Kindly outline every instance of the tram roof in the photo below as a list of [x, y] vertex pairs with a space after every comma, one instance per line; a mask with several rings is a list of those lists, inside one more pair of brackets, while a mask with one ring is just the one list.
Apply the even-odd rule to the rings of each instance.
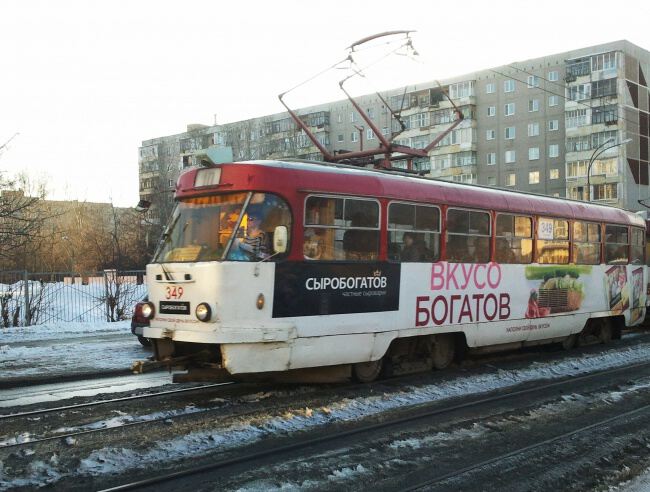
[[[350, 194], [360, 196], [382, 197], [407, 201], [418, 201], [462, 207], [569, 218], [574, 219], [621, 223], [645, 227], [645, 220], [635, 213], [610, 206], [537, 194], [471, 184], [458, 183], [392, 171], [368, 169], [359, 167], [309, 161], [280, 161], [258, 160], [215, 165], [224, 169], [223, 173], [234, 171], [233, 176], [248, 167], [246, 183], [249, 189], [277, 189], [279, 193], [288, 188], [305, 192]], [[194, 176], [201, 168], [195, 168], [180, 176], [176, 194], [178, 198], [197, 194], [193, 188]], [[256, 173], [254, 168], [262, 168], [266, 172]]]

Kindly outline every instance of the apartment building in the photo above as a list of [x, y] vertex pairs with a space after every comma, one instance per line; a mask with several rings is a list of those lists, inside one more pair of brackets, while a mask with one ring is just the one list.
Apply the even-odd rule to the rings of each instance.
[[[423, 149], [454, 120], [453, 107], [445, 93], [463, 113], [465, 119], [429, 153], [429, 157], [416, 159], [412, 165], [422, 173], [435, 178], [507, 188], [581, 200], [589, 200], [635, 210], [645, 208], [638, 202], [650, 198], [649, 177], [649, 128], [650, 94], [646, 77], [650, 72], [650, 52], [623, 40], [487, 69], [442, 81], [424, 83], [356, 98], [358, 105], [381, 132], [397, 143]], [[175, 179], [184, 168], [209, 160], [277, 159], [287, 157], [321, 160], [319, 150], [286, 112], [243, 121], [214, 126], [190, 125], [185, 133], [143, 141], [140, 150], [140, 197], [156, 203], [156, 196], [170, 196]], [[378, 147], [377, 137], [347, 99], [296, 110], [321, 145], [333, 153]]]

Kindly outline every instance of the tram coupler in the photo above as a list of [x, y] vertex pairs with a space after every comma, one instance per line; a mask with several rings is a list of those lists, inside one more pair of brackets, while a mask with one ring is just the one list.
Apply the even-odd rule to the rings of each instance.
[[173, 374], [172, 383], [199, 382], [228, 382], [233, 381], [233, 379], [229, 372], [225, 369], [220, 367], [190, 367], [187, 373], [183, 373]]
[[166, 367], [171, 372], [172, 368], [176, 366], [184, 366], [193, 359], [193, 356], [180, 356], [178, 357], [172, 357], [161, 360], [139, 360], [132, 363], [131, 370], [134, 374], [141, 374]]

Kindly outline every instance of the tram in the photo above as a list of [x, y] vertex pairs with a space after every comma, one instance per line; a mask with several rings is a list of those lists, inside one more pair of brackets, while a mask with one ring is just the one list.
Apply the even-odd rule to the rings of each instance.
[[152, 341], [156, 361], [191, 361], [192, 365], [237, 377], [288, 374], [326, 374], [334, 379], [350, 377], [369, 382], [389, 370], [394, 373], [445, 367], [467, 350], [489, 350], [557, 342], [569, 347], [583, 340], [606, 342], [644, 319], [646, 306], [645, 221], [635, 213], [601, 205], [487, 187], [434, 180], [405, 174], [336, 164], [293, 161], [249, 161], [192, 168], [180, 176], [176, 186], [175, 209], [147, 273], [149, 300], [142, 312], [151, 320], [142, 335]]

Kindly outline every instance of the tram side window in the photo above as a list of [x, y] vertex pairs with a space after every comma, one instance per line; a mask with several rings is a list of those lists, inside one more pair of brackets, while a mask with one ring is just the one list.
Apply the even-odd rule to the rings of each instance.
[[495, 260], [499, 263], [530, 263], [532, 260], [532, 218], [524, 216], [518, 216], [507, 214], [498, 214], [496, 221], [496, 241]]
[[587, 264], [592, 265], [600, 263], [601, 236], [600, 229], [600, 224], [580, 221], [573, 222], [573, 241], [572, 245], [573, 251], [573, 257], [576, 264]]
[[490, 214], [485, 212], [457, 209], [448, 209], [447, 214], [446, 257], [449, 262], [464, 263], [488, 263], [490, 258]]
[[633, 227], [631, 229], [631, 250], [630, 263], [636, 265], [644, 263], [644, 240], [645, 230]]
[[369, 261], [376, 260], [378, 256], [379, 234], [379, 203], [373, 200], [332, 197], [311, 196], [307, 198], [305, 210], [305, 225], [303, 241], [303, 251], [305, 259], [314, 260], [350, 260]]
[[540, 218], [538, 222], [537, 239], [537, 247], [536, 251], [538, 264], [566, 264], [569, 260], [569, 232], [567, 220], [548, 218]]
[[440, 213], [438, 208], [433, 206], [417, 205], [402, 203], [390, 203], [388, 210], [388, 255], [390, 260], [405, 262], [433, 262], [439, 260], [440, 240]]
[[605, 225], [605, 260], [607, 264], [628, 264], [628, 248], [629, 244], [628, 229], [626, 226]]

